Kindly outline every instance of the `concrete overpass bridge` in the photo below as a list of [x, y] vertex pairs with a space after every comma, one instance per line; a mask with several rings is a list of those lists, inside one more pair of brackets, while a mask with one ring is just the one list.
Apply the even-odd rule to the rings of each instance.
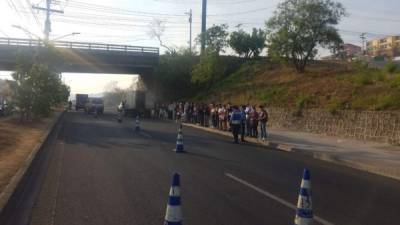
[[[140, 74], [146, 81], [146, 76], [151, 74], [155, 66], [157, 66], [159, 61], [159, 49], [152, 47], [106, 44], [97, 43], [79, 42], [53, 41], [51, 44], [57, 52], [55, 59], [52, 59], [56, 69], [60, 72], [89, 73], [102, 73], [125, 74]], [[15, 68], [17, 54], [25, 58], [23, 60], [33, 60], [34, 56], [39, 53], [46, 53], [49, 49], [42, 40], [10, 38], [0, 38], [0, 70], [14, 70]]]

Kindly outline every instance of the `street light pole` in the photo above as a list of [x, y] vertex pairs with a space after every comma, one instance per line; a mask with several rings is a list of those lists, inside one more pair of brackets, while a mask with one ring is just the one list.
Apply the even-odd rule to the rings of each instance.
[[202, 3], [202, 16], [201, 33], [201, 54], [204, 54], [206, 46], [205, 47], [206, 37], [206, 27], [207, 9], [207, 0], [203, 0]]
[[64, 11], [60, 10], [56, 10], [51, 8], [51, 6], [52, 0], [46, 0], [46, 6], [45, 8], [33, 5], [32, 8], [35, 9], [39, 10], [46, 11], [46, 18], [44, 31], [45, 35], [45, 40], [48, 41], [49, 41], [49, 38], [51, 30], [51, 25], [50, 16], [52, 12], [60, 13], [64, 13]]
[[184, 13], [187, 15], [189, 15], [190, 31], [189, 38], [189, 49], [191, 55], [192, 51], [192, 9], [190, 9], [189, 13]]
[[77, 32], [73, 32], [71, 33], [57, 37], [49, 41], [54, 41], [70, 36], [78, 35], [81, 33]]
[[31, 32], [25, 28], [21, 26], [17, 25], [12, 25], [13, 28], [19, 29], [21, 30], [26, 34], [32, 39], [33, 39], [32, 36], [33, 36], [39, 40], [41, 40], [41, 38], [37, 35]]

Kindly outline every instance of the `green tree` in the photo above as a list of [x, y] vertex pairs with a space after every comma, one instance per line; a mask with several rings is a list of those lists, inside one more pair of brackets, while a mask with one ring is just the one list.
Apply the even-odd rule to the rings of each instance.
[[205, 40], [206, 48], [210, 51], [215, 51], [215, 52], [218, 56], [220, 52], [224, 52], [224, 49], [227, 45], [227, 38], [229, 34], [227, 30], [228, 30], [228, 25], [226, 24], [223, 24], [219, 25], [214, 25], [206, 30], [205, 35], [200, 34], [196, 39], [196, 43], [201, 43], [203, 37]]
[[228, 41], [229, 46], [240, 56], [244, 56], [245, 58], [249, 58], [250, 56], [250, 41], [251, 37], [250, 34], [246, 33], [244, 30], [240, 29], [240, 30], [232, 32]]
[[52, 107], [57, 105], [60, 103], [67, 101], [70, 92], [69, 87], [62, 83], [59, 74], [49, 69], [47, 65], [39, 63], [34, 63], [29, 69], [29, 65], [25, 64], [20, 61], [17, 65], [16, 70], [12, 75], [15, 81], [13, 84], [14, 97], [17, 105], [20, 110], [21, 120], [30, 120], [34, 117], [47, 116], [51, 113]]
[[245, 58], [258, 57], [259, 55], [265, 47], [266, 37], [266, 32], [260, 29], [253, 28], [253, 30], [251, 34], [247, 33], [241, 29], [237, 31], [231, 33], [230, 38], [228, 41], [229, 46], [240, 56], [244, 56]]
[[264, 30], [260, 29], [253, 28], [251, 37], [250, 38], [250, 51], [252, 52], [252, 56], [255, 58], [259, 56], [259, 55], [263, 50], [266, 46], [265, 44], [266, 42], [266, 33]]
[[334, 50], [343, 42], [335, 26], [339, 23], [342, 17], [347, 14], [341, 3], [334, 2], [330, 0], [286, 0], [280, 3], [272, 18], [266, 24], [268, 32], [268, 51], [271, 57], [275, 57], [284, 58], [292, 61], [298, 72], [304, 72], [307, 63], [315, 57], [317, 53], [317, 47], [320, 46]]
[[165, 55], [160, 56], [160, 60], [159, 64], [155, 70], [154, 74], [157, 87], [159, 97], [164, 100], [175, 100], [192, 97], [196, 92], [196, 85], [191, 82], [191, 73], [193, 68], [199, 60], [199, 56], [195, 56], [187, 49], [180, 49], [179, 51], [170, 53], [167, 52]]
[[220, 65], [220, 60], [218, 55], [217, 52], [213, 51], [206, 51], [206, 54], [203, 54], [200, 59], [200, 62], [193, 68], [191, 80], [192, 82], [193, 83], [201, 85], [205, 85], [207, 89], [211, 88], [211, 86], [216, 80], [218, 76], [218, 75], [223, 73], [223, 67], [224, 66]]

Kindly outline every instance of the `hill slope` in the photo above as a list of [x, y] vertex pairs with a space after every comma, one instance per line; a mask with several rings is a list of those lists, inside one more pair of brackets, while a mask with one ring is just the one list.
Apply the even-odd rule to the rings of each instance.
[[392, 65], [382, 70], [372, 69], [358, 63], [337, 63], [317, 62], [309, 66], [307, 70], [304, 74], [298, 74], [288, 66], [269, 63], [264, 60], [245, 62], [240, 68], [212, 86], [211, 90], [205, 93], [198, 95], [196, 99], [218, 102], [231, 102], [237, 104], [243, 104], [247, 103], [256, 104], [266, 104], [270, 106], [280, 107], [301, 108], [321, 108], [331, 111], [342, 109], [371, 110], [395, 110], [400, 109], [400, 74], [399, 69], [395, 70]]

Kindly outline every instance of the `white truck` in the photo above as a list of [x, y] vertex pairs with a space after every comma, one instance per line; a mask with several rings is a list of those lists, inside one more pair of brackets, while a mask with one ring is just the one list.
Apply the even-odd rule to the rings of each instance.
[[129, 91], [127, 92], [124, 100], [122, 101], [126, 104], [124, 105], [125, 115], [131, 115], [135, 116], [139, 114], [140, 116], [144, 116], [148, 117], [150, 115], [151, 111], [154, 107], [155, 102], [154, 99], [154, 95], [152, 95], [152, 93], [145, 91], [137, 90], [133, 90], [135, 91]]

